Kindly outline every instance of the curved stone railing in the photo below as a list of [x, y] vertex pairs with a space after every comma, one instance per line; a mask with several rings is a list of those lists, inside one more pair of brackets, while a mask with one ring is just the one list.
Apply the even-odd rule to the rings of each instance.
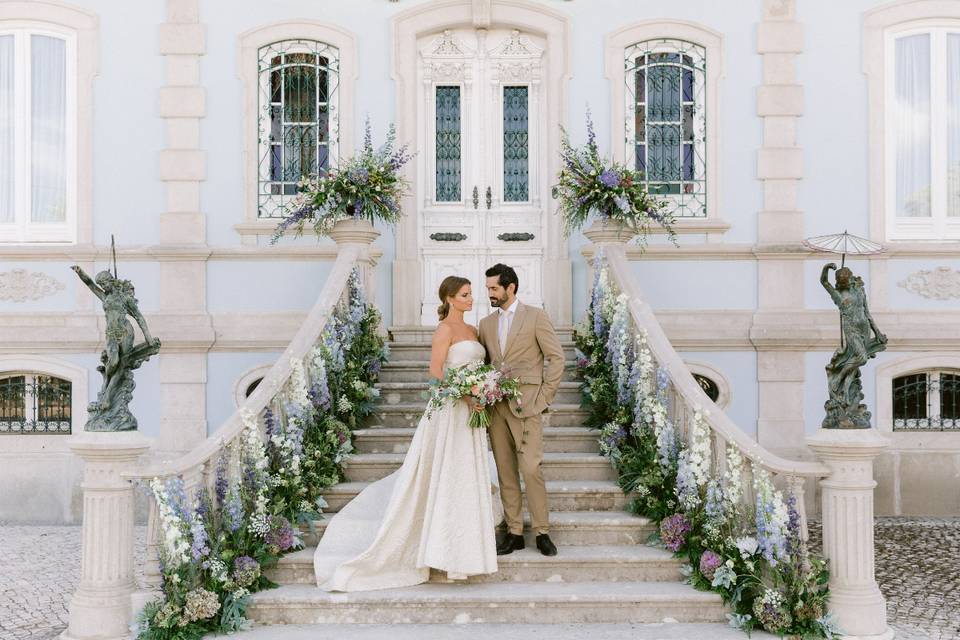
[[[173, 460], [158, 463], [124, 474], [125, 479], [147, 483], [156, 478], [163, 480], [180, 476], [188, 496], [201, 486], [212, 488], [215, 478], [215, 467], [221, 455], [234, 453], [244, 430], [243, 415], [260, 416], [283, 390], [291, 374], [293, 361], [305, 359], [322, 338], [325, 328], [335, 309], [346, 293], [349, 279], [354, 268], [360, 266], [369, 278], [369, 246], [379, 234], [367, 222], [355, 223], [351, 221], [339, 224], [331, 233], [338, 246], [337, 257], [317, 300], [288, 346], [254, 391], [214, 433], [192, 450]], [[147, 548], [144, 573], [147, 590], [158, 587], [161, 581], [158, 548], [158, 514], [156, 501], [150, 497], [146, 540]]]
[[[694, 412], [699, 408], [703, 408], [702, 421], [709, 427], [715, 459], [723, 471], [727, 443], [736, 446], [744, 457], [782, 483], [796, 495], [803, 536], [807, 536], [806, 510], [804, 497], [806, 481], [827, 477], [832, 471], [820, 462], [790, 460], [774, 454], [762, 446], [736, 425], [723, 410], [717, 408], [691, 374], [688, 368], [669, 341], [630, 270], [623, 239], [610, 230], [594, 229], [586, 232], [598, 251], [602, 252], [612, 284], [620, 292], [627, 295], [631, 318], [636, 328], [645, 332], [647, 345], [657, 366], [667, 374], [669, 380], [667, 392], [670, 399], [671, 420], [678, 432], [687, 437]], [[749, 464], [744, 470], [749, 474], [744, 483], [744, 500], [752, 500]]]

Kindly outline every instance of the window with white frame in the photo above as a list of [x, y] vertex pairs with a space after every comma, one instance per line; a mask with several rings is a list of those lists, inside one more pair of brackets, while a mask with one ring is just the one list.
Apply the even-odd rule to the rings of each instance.
[[892, 379], [892, 414], [894, 431], [947, 431], [960, 430], [960, 370], [927, 370], [899, 376]]
[[258, 218], [282, 217], [290, 201], [298, 192], [298, 183], [305, 178], [325, 173], [336, 160], [338, 152], [338, 93], [340, 70], [339, 50], [335, 47], [314, 40], [297, 39], [275, 42], [260, 48], [258, 58], [258, 79], [259, 83], [258, 126], [259, 162], [258, 175]]
[[47, 26], [6, 26], [0, 21], [0, 242], [71, 242], [76, 240], [76, 129], [76, 36], [72, 33], [56, 31]]
[[888, 237], [895, 240], [943, 240], [960, 238], [960, 24], [953, 26], [924, 26], [898, 30], [886, 34], [886, 116], [887, 120], [886, 197]]
[[72, 384], [69, 380], [34, 372], [0, 372], [0, 435], [13, 434], [70, 434], [72, 426]]
[[625, 104], [626, 157], [636, 170], [643, 172], [648, 192], [660, 196], [669, 204], [668, 210], [676, 217], [705, 217], [707, 213], [706, 168], [706, 49], [698, 44], [678, 39], [652, 39], [626, 46], [624, 62], [626, 87]]

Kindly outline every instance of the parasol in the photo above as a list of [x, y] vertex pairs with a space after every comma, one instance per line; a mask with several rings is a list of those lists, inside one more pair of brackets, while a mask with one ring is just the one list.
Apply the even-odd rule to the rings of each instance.
[[[881, 244], [850, 234], [846, 230], [842, 233], [811, 237], [802, 241], [803, 245], [815, 251], [841, 254], [841, 269], [844, 265], [847, 253], [853, 255], [867, 255], [880, 253], [885, 250]], [[844, 348], [843, 325], [843, 317], [841, 314], [840, 323], [840, 340], [841, 348]]]
[[857, 255], [867, 255], [879, 253], [885, 250], [883, 246], [873, 241], [850, 234], [846, 230], [842, 233], [811, 237], [803, 240], [802, 244], [808, 248], [817, 251], [841, 254], [841, 267], [844, 266], [846, 254]]

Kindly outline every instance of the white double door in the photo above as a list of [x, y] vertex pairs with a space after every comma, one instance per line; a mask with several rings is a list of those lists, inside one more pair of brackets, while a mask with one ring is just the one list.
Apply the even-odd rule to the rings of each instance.
[[439, 283], [448, 275], [462, 275], [472, 281], [475, 304], [466, 321], [474, 323], [491, 311], [484, 285], [484, 270], [499, 262], [515, 268], [520, 282], [519, 299], [528, 304], [543, 307], [543, 270], [545, 230], [544, 212], [549, 186], [542, 150], [547, 132], [547, 99], [540, 81], [544, 66], [544, 41], [516, 30], [460, 28], [425, 36], [418, 41], [418, 178], [415, 186], [418, 209], [418, 241], [422, 277], [421, 324], [436, 325]]

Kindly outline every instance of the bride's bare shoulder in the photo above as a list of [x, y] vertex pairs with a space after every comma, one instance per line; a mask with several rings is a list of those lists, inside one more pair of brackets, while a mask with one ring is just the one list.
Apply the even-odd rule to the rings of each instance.
[[452, 342], [453, 332], [453, 328], [448, 323], [440, 322], [434, 332], [432, 338], [432, 344], [440, 344]]

